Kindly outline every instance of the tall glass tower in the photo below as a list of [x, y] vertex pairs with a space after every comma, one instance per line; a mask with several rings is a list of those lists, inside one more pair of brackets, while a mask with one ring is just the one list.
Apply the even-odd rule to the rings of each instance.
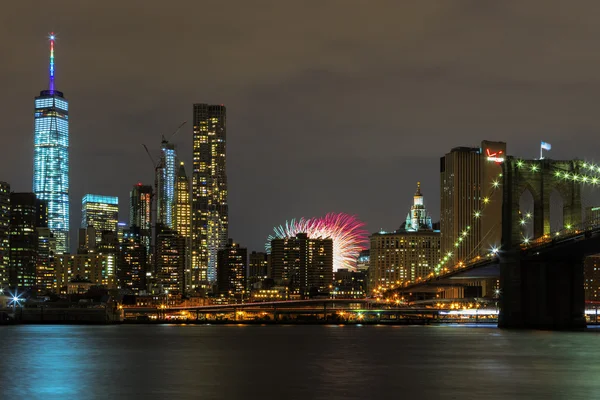
[[55, 35], [50, 34], [50, 45], [49, 88], [40, 92], [40, 96], [35, 97], [34, 124], [34, 150], [33, 191], [39, 200], [47, 200], [48, 220], [48, 225], [56, 240], [56, 253], [69, 253], [69, 137], [68, 104], [62, 92], [55, 90], [54, 48], [55, 42]]
[[226, 110], [225, 105], [193, 104], [193, 164], [192, 187], [192, 266], [191, 277], [192, 289], [207, 288], [217, 281], [217, 262], [218, 250], [226, 248], [228, 241], [228, 206], [227, 199], [228, 195], [226, 165]]
[[158, 222], [169, 229], [173, 229], [173, 217], [176, 199], [175, 198], [176, 184], [178, 168], [177, 163], [177, 157], [174, 144], [170, 143], [163, 139], [161, 146], [161, 156], [157, 173], [157, 204]]

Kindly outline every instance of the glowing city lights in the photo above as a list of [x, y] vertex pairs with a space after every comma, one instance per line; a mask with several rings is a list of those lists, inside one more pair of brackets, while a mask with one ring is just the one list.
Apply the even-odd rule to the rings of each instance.
[[354, 216], [343, 213], [330, 213], [322, 217], [317, 217], [305, 219], [293, 220], [282, 225], [274, 228], [274, 233], [268, 237], [265, 246], [267, 252], [270, 252], [272, 239], [285, 238], [293, 237], [300, 233], [306, 233], [309, 238], [331, 238], [333, 241], [333, 257], [334, 271], [347, 268], [354, 269], [357, 256], [363, 248], [367, 246], [367, 242], [368, 232], [363, 229], [364, 223]]

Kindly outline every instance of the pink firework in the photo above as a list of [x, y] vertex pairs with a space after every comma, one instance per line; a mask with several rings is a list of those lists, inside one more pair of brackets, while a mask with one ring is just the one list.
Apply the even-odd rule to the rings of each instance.
[[333, 257], [334, 271], [341, 269], [354, 269], [356, 265], [356, 260], [361, 250], [366, 246], [368, 233], [364, 228], [365, 224], [354, 216], [343, 213], [330, 213], [322, 217], [315, 217], [307, 219], [303, 218], [297, 220], [293, 219], [283, 225], [274, 228], [274, 233], [267, 238], [267, 242], [265, 246], [266, 250], [270, 253], [271, 245], [271, 240], [281, 238], [287, 238], [295, 236], [300, 233], [306, 233], [309, 238], [331, 238], [333, 241]]

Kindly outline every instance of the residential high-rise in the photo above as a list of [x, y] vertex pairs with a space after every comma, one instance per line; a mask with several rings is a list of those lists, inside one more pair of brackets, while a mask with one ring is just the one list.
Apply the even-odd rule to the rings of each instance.
[[420, 279], [425, 279], [432, 273], [440, 258], [440, 232], [432, 229], [432, 224], [424, 204], [424, 199], [421, 193], [420, 183], [418, 183], [411, 210], [404, 224], [397, 231], [388, 233], [383, 231], [374, 234], [370, 236], [369, 267], [368, 271], [369, 279], [369, 287], [371, 291], [389, 289], [408, 282], [414, 282]]
[[[475, 148], [465, 147], [457, 147], [440, 159], [440, 182], [441, 208], [440, 212], [441, 234], [441, 255], [451, 255], [446, 267], [451, 267], [460, 262], [464, 262], [479, 255], [480, 250], [486, 251], [495, 246], [499, 245], [501, 241], [502, 199], [502, 191], [499, 185], [501, 181], [502, 163], [506, 156], [506, 143], [500, 142], [483, 141], [480, 147]], [[468, 230], [468, 234], [464, 236], [460, 246], [456, 248], [455, 243], [463, 233]], [[475, 212], [481, 212], [477, 218]]]
[[8, 283], [9, 259], [9, 252], [10, 248], [9, 237], [10, 213], [10, 185], [5, 182], [0, 182], [0, 288]]
[[139, 183], [133, 187], [130, 193], [130, 227], [138, 227], [141, 243], [145, 246], [147, 257], [147, 262], [149, 262], [151, 251], [152, 223], [152, 199], [153, 191], [152, 186]]
[[217, 268], [218, 282], [218, 288], [219, 294], [229, 297], [243, 298], [246, 292], [246, 280], [248, 260], [247, 255], [247, 249], [241, 247], [230, 238], [225, 248], [218, 251], [218, 264]]
[[68, 103], [65, 99], [63, 93], [55, 89], [54, 50], [55, 36], [50, 34], [50, 50], [49, 89], [41, 91], [39, 96], [35, 97], [35, 106], [34, 117], [35, 121], [34, 140], [33, 191], [38, 199], [47, 201], [48, 207], [48, 224], [56, 240], [56, 252], [61, 253], [69, 252], [69, 128]]
[[249, 263], [248, 274], [249, 286], [259, 282], [263, 281], [268, 278], [269, 272], [268, 254], [265, 252], [259, 252], [253, 251], [249, 256]]
[[224, 105], [193, 104], [193, 164], [192, 187], [192, 288], [206, 288], [217, 280], [217, 254], [219, 249], [226, 248], [228, 237], [228, 217], [226, 159], [226, 109]]
[[36, 269], [36, 286], [43, 292], [52, 291], [56, 289], [54, 265], [55, 241], [51, 230], [47, 227], [37, 227], [37, 242]]
[[182, 161], [179, 167], [176, 184], [174, 209], [173, 218], [173, 229], [181, 235], [185, 241], [185, 269], [186, 291], [191, 291], [191, 206], [190, 183], [185, 170], [184, 164]]
[[146, 290], [146, 275], [147, 269], [146, 248], [142, 242], [142, 238], [140, 234], [140, 228], [133, 227], [128, 230], [124, 230], [123, 239], [120, 244], [118, 268], [119, 287], [123, 289], [128, 289], [137, 294]]
[[11, 193], [10, 196], [9, 255], [9, 282], [12, 287], [29, 288], [36, 286], [36, 272], [38, 252], [38, 228], [47, 227], [48, 222], [46, 201], [39, 200], [34, 193]]
[[103, 232], [108, 231], [112, 232], [117, 236], [118, 218], [118, 197], [90, 194], [86, 194], [82, 199], [82, 215], [81, 228], [87, 228], [93, 226], [96, 231], [96, 244], [101, 241]]
[[177, 158], [175, 145], [164, 139], [161, 143], [161, 155], [158, 168], [156, 172], [157, 188], [157, 222], [166, 228], [173, 229], [173, 217], [175, 204], [177, 173], [178, 169], [177, 164]]
[[173, 229], [176, 231], [186, 239], [191, 238], [191, 208], [190, 185], [183, 162], [181, 162], [178, 171], [175, 194], [175, 198], [173, 220]]
[[294, 237], [271, 240], [271, 261], [272, 277], [276, 284], [280, 284], [288, 287], [291, 294], [301, 296], [310, 296], [328, 293], [333, 282], [333, 239], [310, 239], [304, 232]]
[[160, 285], [165, 293], [176, 295], [183, 295], [185, 291], [185, 240], [179, 233], [167, 228], [162, 228], [158, 233], [156, 239], [156, 276]]

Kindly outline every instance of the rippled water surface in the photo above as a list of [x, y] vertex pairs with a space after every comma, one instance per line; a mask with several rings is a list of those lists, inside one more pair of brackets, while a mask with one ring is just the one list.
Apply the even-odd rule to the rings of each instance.
[[369, 326], [141, 326], [0, 326], [0, 399], [351, 399], [600, 399], [600, 332], [573, 333], [504, 331], [493, 328], [444, 326], [412, 327]]

